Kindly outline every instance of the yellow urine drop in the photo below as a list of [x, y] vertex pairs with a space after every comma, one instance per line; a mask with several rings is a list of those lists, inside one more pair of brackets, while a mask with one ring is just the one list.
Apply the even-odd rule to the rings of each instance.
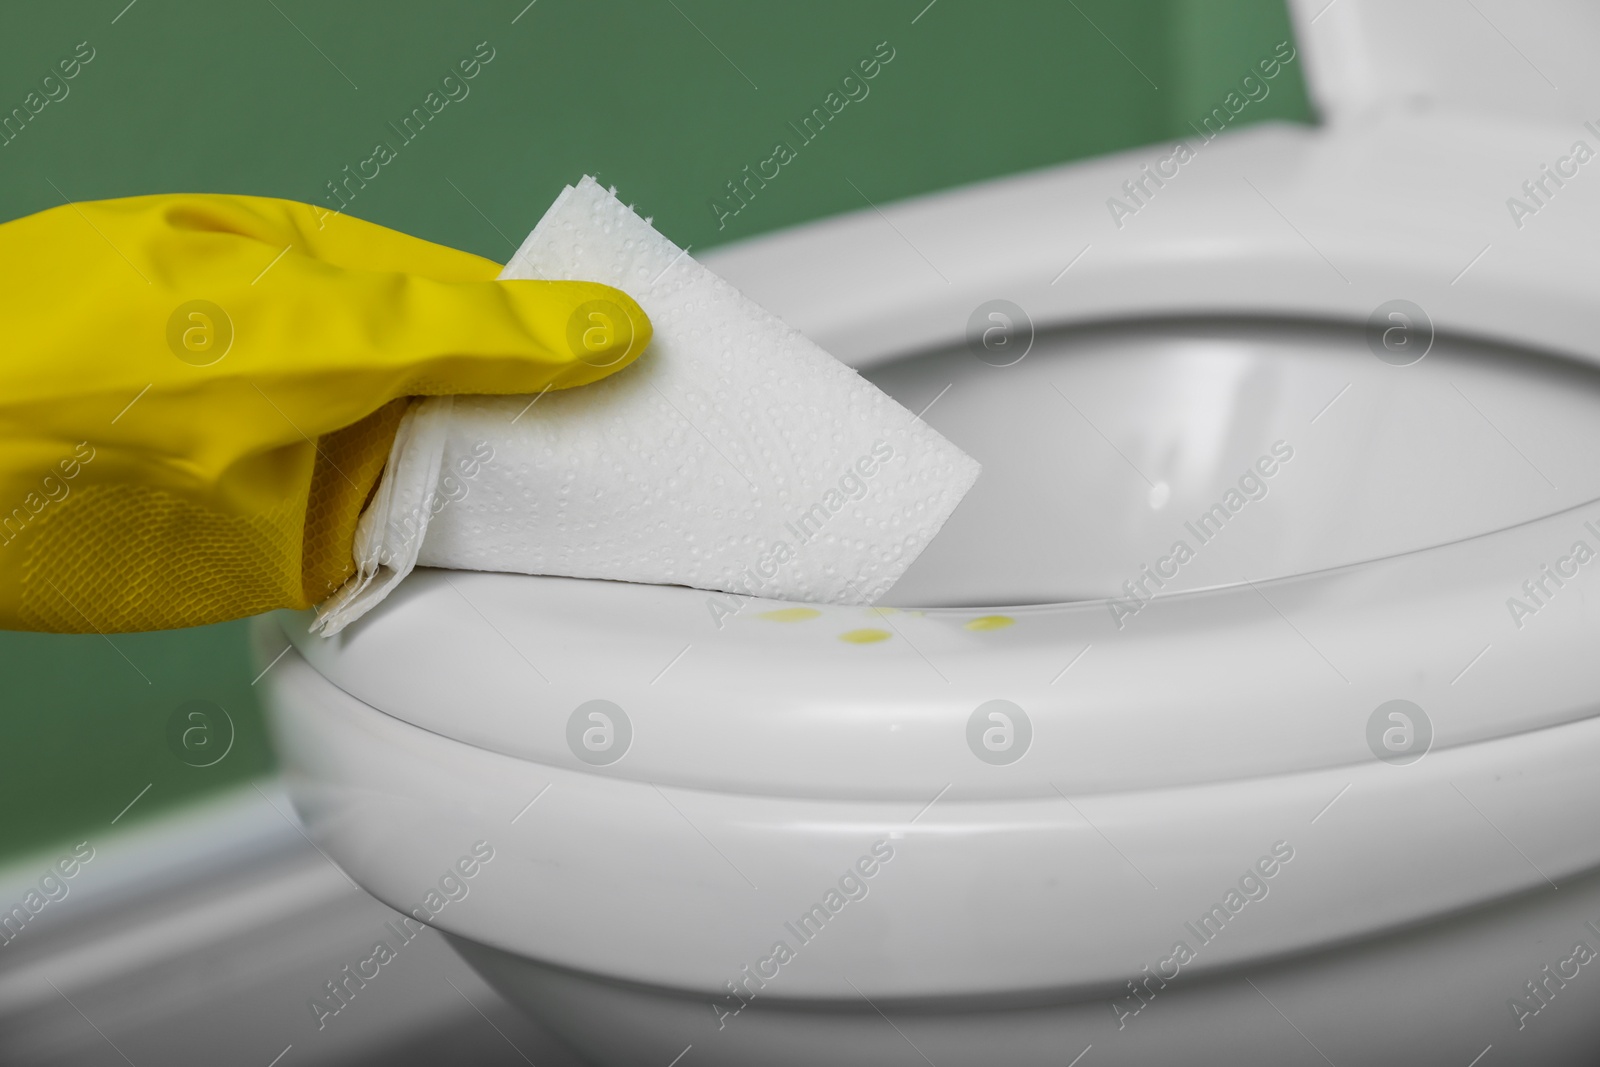
[[819, 617], [822, 613], [814, 608], [795, 607], [793, 608], [778, 609], [760, 613], [760, 618], [778, 622], [799, 622]]
[[863, 644], [879, 642], [890, 638], [891, 634], [887, 631], [879, 629], [869, 628], [848, 631], [840, 635], [840, 640], [851, 643]]
[[972, 631], [983, 631], [1003, 629], [1014, 624], [1015, 620], [1011, 617], [1000, 615], [990, 615], [976, 618], [969, 621], [965, 624], [965, 628]]

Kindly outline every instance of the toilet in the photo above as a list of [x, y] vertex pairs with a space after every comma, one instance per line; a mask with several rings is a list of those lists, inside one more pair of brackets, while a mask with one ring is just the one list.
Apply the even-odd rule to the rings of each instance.
[[878, 384], [985, 466], [977, 486], [881, 606], [781, 604], [671, 586], [419, 569], [380, 607], [332, 639], [308, 634], [309, 612], [267, 616], [254, 629], [278, 748], [296, 808], [316, 843], [375, 898], [441, 931], [484, 978], [595, 1064], [957, 1064], [1592, 1064], [1600, 1047], [1600, 373], [1600, 179], [1578, 170], [1533, 206], [1522, 189], [1585, 140], [1584, 87], [1544, 84], [1600, 21], [1581, 5], [1545, 4], [1533, 30], [1489, 7], [1323, 0], [1295, 11], [1299, 53], [1323, 126], [1258, 125], [1216, 136], [1127, 214], [1107, 205], [1172, 147], [1158, 145], [832, 218], [707, 254], [704, 262]]

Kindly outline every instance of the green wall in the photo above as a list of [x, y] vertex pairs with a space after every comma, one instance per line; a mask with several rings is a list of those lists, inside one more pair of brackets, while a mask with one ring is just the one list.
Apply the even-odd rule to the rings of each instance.
[[[492, 0], [479, 3], [314, 3], [309, 0], [89, 0], [69, 5], [8, 5], [0, 14], [0, 112], [21, 104], [42, 77], [85, 40], [95, 57], [0, 155], [0, 220], [17, 217], [61, 202], [165, 191], [230, 191], [329, 203], [325, 184], [370, 155], [380, 139], [400, 148], [349, 204], [350, 213], [503, 261], [563, 185], [588, 172], [613, 185], [671, 238], [696, 249], [884, 201], [1182, 135], [1289, 32], [1282, 0], [1084, 0], [979, 5], [971, 0], [834, 0], [786, 6], [713, 0]], [[241, 622], [176, 633], [116, 637], [0, 634], [0, 857], [106, 823], [149, 784], [121, 826], [206, 790], [270, 768]], [[720, 218], [709, 204], [743, 168], [771, 157], [775, 141], [799, 142], [789, 130], [883, 41], [894, 54], [855, 100], [737, 213]], [[196, 699], [226, 709], [238, 735], [226, 757], [208, 768], [172, 740], [179, 708]], [[482, 41], [494, 57], [407, 145], [391, 129]], [[1297, 64], [1240, 121], [1311, 120]]]

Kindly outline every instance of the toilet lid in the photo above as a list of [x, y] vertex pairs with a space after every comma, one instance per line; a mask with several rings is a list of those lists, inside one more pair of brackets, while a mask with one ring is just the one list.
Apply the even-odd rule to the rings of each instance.
[[1359, 121], [1387, 108], [1441, 107], [1547, 120], [1559, 115], [1562, 124], [1574, 129], [1593, 116], [1600, 97], [1600, 80], [1586, 48], [1600, 33], [1600, 10], [1586, 0], [1541, 0], [1535, 9], [1458, 3], [1444, 0], [1289, 0], [1300, 58], [1316, 111], [1323, 120], [1334, 123]]
[[[1306, 573], [1260, 572], [1117, 605], [1101, 590], [1076, 603], [896, 610], [777, 604], [673, 587], [464, 572], [419, 571], [373, 614], [332, 639], [309, 637], [294, 619], [285, 626], [308, 662], [347, 693], [397, 718], [471, 744], [531, 760], [656, 783], [767, 795], [926, 799], [945, 787], [969, 799], [1150, 788], [1331, 766], [1504, 736], [1591, 715], [1595, 692], [1590, 563], [1600, 548], [1600, 504], [1569, 490], [1428, 543], [1395, 545], [1380, 558], [1322, 558]], [[1391, 117], [1356, 129], [1259, 128], [1218, 140], [1120, 230], [1107, 219], [1104, 201], [1154, 150], [1066, 167], [893, 207], [890, 227], [875, 213], [827, 221], [708, 256], [713, 269], [870, 374], [900, 355], [958, 343], [973, 307], [1001, 296], [1025, 309], [1037, 328], [1182, 314], [1361, 322], [1395, 299], [1423, 308], [1440, 334], [1475, 337], [1590, 363], [1596, 255], [1572, 234], [1600, 222], [1600, 199], [1576, 182], [1557, 204], [1565, 214], [1515, 231], [1503, 213], [1529, 159], [1572, 132], [1497, 125], [1489, 119]], [[906, 242], [944, 269], [938, 278]]]

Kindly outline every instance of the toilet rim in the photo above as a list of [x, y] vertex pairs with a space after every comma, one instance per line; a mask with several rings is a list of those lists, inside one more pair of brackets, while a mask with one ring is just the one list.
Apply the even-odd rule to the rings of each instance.
[[1134, 220], [1115, 227], [1105, 205], [1124, 180], [1172, 148], [1168, 142], [856, 211], [718, 247], [700, 257], [706, 265], [858, 370], [961, 340], [971, 309], [1000, 296], [1022, 306], [1038, 329], [1165, 316], [1237, 316], [1362, 323], [1380, 303], [1402, 296], [1423, 306], [1440, 332], [1527, 347], [1584, 363], [1600, 362], [1589, 323], [1598, 298], [1582, 280], [1600, 264], [1600, 255], [1569, 236], [1600, 223], [1600, 198], [1573, 189], [1560, 226], [1520, 230], [1507, 242], [1505, 196], [1523, 179], [1528, 160], [1577, 135], [1564, 125], [1465, 113], [1389, 111], [1361, 123], [1318, 128], [1272, 122], [1217, 136]]

